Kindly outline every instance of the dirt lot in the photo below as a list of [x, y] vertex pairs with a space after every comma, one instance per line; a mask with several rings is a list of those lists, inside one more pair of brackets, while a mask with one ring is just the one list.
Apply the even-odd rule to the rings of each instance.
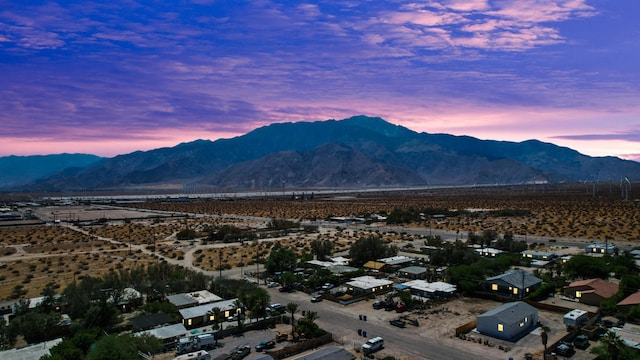
[[[515, 343], [489, 337], [473, 331], [466, 334], [465, 339], [455, 337], [455, 329], [475, 319], [477, 316], [502, 304], [497, 302], [486, 300], [466, 298], [462, 297], [431, 308], [426, 310], [416, 311], [402, 314], [400, 318], [418, 320], [419, 327], [407, 324], [405, 328], [390, 327], [390, 331], [398, 331], [414, 337], [419, 341], [420, 338], [435, 339], [454, 348], [463, 347], [471, 352], [495, 359], [523, 359], [526, 353], [534, 354], [534, 359], [542, 360], [543, 347], [539, 330], [535, 330]], [[352, 314], [366, 314], [369, 322], [390, 326], [389, 321], [400, 316], [395, 312], [390, 312], [372, 309], [372, 301], [364, 301], [346, 306], [345, 311]], [[563, 314], [549, 311], [539, 311], [539, 320], [541, 324], [549, 328], [548, 344], [552, 344], [566, 334], [566, 328], [563, 322]], [[393, 344], [389, 344], [386, 348], [376, 354], [377, 359], [386, 356], [396, 356], [396, 359], [420, 359], [398, 354], [399, 349], [394, 349]], [[354, 335], [341, 340], [346, 348], [358, 355], [354, 348], [359, 346], [364, 342], [365, 338]], [[581, 360], [596, 358], [587, 351], [578, 350], [572, 359]]]

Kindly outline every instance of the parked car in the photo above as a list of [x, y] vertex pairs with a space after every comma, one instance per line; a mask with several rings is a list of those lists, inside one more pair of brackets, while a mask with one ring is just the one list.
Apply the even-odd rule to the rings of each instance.
[[267, 312], [272, 315], [277, 314], [281, 314], [285, 312], [286, 311], [286, 307], [285, 306], [278, 303], [270, 305], [266, 308]]
[[374, 338], [367, 340], [367, 342], [362, 345], [362, 351], [366, 354], [370, 354], [380, 350], [384, 348], [384, 341], [382, 337], [374, 337]]
[[396, 318], [391, 320], [390, 319], [390, 324], [398, 327], [402, 328], [406, 327], [406, 323], [405, 321], [398, 318]]
[[280, 284], [276, 282], [269, 282], [267, 285], [268, 288], [274, 288], [280, 286]]
[[333, 284], [329, 283], [324, 283], [326, 284], [322, 285], [321, 289], [326, 291], [331, 289], [335, 286]]
[[373, 308], [376, 309], [381, 309], [385, 307], [385, 302], [382, 300], [376, 300], [373, 304]]
[[398, 304], [394, 301], [389, 299], [384, 302], [384, 307], [385, 311], [392, 311], [396, 309], [397, 305]]
[[249, 345], [242, 345], [233, 350], [233, 351], [231, 355], [231, 359], [235, 360], [239, 360], [242, 359], [250, 354], [251, 350]]
[[556, 353], [554, 354], [560, 355], [566, 357], [571, 357], [575, 352], [573, 345], [569, 343], [565, 342], [561, 342], [556, 348], [554, 352]]
[[238, 321], [238, 319], [244, 319], [245, 317], [245, 315], [241, 313], [240, 314], [236, 314], [231, 316], [227, 318], [227, 321], [234, 322], [234, 321]]
[[259, 344], [255, 346], [256, 351], [260, 352], [266, 349], [270, 349], [274, 348], [276, 344], [275, 341], [271, 340], [267, 341], [263, 341], [259, 343]]
[[279, 288], [279, 292], [290, 292], [294, 291], [293, 287], [289, 286], [283, 286]]
[[581, 349], [583, 350], [588, 348], [590, 345], [588, 337], [584, 335], [579, 335], [574, 339], [573, 344], [576, 348]]
[[396, 310], [397, 313], [401, 313], [407, 310], [406, 305], [402, 303], [398, 303], [395, 310]]
[[318, 294], [316, 294], [311, 297], [311, 302], [319, 302], [323, 300], [322, 295]]

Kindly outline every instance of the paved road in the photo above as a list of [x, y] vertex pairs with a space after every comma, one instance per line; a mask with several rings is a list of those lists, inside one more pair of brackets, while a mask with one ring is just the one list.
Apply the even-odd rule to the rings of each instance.
[[[317, 303], [311, 303], [309, 295], [303, 292], [281, 293], [273, 288], [268, 290], [273, 303], [280, 303], [284, 305], [290, 302], [298, 303], [300, 312], [304, 310], [309, 310], [317, 312], [319, 316], [317, 322], [320, 327], [332, 333], [335, 341], [342, 343], [348, 349], [359, 348], [369, 338], [376, 336], [382, 336], [385, 341], [385, 349], [382, 353], [413, 359], [445, 360], [496, 359], [496, 351], [488, 351], [480, 346], [475, 352], [455, 345], [456, 341], [445, 341], [423, 337], [392, 326], [386, 322], [366, 321], [359, 320], [358, 312], [369, 314], [368, 319], [372, 319], [376, 311], [371, 308], [370, 302], [345, 306], [327, 300]], [[367, 338], [357, 335], [358, 328], [367, 331]], [[302, 316], [301, 313], [296, 316]]]

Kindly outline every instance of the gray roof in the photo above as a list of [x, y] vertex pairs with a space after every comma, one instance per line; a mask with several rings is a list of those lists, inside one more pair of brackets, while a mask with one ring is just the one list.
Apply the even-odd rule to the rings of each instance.
[[202, 305], [178, 310], [183, 319], [191, 319], [205, 316], [210, 311], [215, 307], [219, 308], [223, 311], [237, 309], [233, 303], [237, 300], [237, 298]]
[[352, 360], [357, 358], [355, 356], [344, 349], [336, 346], [324, 348], [301, 357], [297, 358], [297, 360]]
[[399, 270], [401, 272], [414, 274], [418, 275], [424, 273], [428, 270], [424, 267], [416, 266], [408, 266], [410, 267], [406, 267]]
[[40, 358], [45, 355], [50, 355], [50, 349], [54, 346], [62, 342], [61, 338], [53, 340], [16, 349], [12, 349], [4, 351], [0, 351], [0, 359], [7, 360], [36, 360]]
[[193, 305], [198, 303], [193, 299], [189, 297], [185, 294], [176, 294], [174, 295], [170, 295], [166, 297], [168, 301], [178, 307], [192, 306]]
[[509, 284], [514, 287], [521, 288], [527, 288], [538, 284], [542, 282], [542, 280], [534, 276], [528, 272], [520, 269], [514, 269], [516, 270], [511, 270], [503, 274], [485, 279], [490, 282], [490, 281], [501, 280]]
[[485, 317], [494, 317], [498, 318], [508, 324], [513, 323], [520, 321], [525, 317], [533, 313], [537, 313], [537, 309], [534, 307], [526, 303], [521, 301], [513, 302], [506, 303], [498, 307], [488, 311], [478, 316], [478, 318]]
[[149, 330], [133, 333], [137, 336], [144, 334], [152, 335], [162, 340], [174, 338], [183, 336], [183, 335], [187, 334], [187, 331], [183, 324], [179, 323]]

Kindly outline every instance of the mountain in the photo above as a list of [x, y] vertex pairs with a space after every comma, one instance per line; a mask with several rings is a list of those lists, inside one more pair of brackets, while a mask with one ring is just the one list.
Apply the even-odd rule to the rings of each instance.
[[82, 168], [95, 163], [103, 159], [103, 158], [94, 155], [82, 154], [59, 154], [55, 155], [17, 156], [14, 155], [10, 156], [0, 157], [0, 188], [9, 188], [49, 177], [65, 169], [74, 168]]
[[356, 116], [342, 120], [270, 124], [235, 138], [212, 141], [202, 140], [180, 144], [175, 147], [136, 152], [102, 160], [82, 168], [66, 169], [46, 179], [30, 184], [29, 189], [46, 190], [107, 189], [175, 184], [187, 187], [207, 186], [219, 190], [276, 190], [285, 186], [289, 188], [329, 188], [434, 185], [510, 184], [537, 182], [615, 181], [625, 177], [636, 179], [640, 177], [640, 163], [612, 157], [589, 157], [574, 150], [535, 140], [516, 142], [482, 140], [467, 136], [420, 133], [389, 123], [382, 119], [364, 116]]

